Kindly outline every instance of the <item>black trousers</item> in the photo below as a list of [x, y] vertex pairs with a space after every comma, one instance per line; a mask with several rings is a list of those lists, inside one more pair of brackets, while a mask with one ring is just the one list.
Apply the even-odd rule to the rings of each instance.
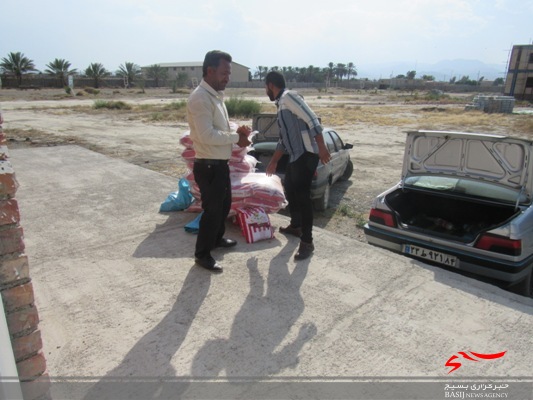
[[306, 152], [295, 161], [288, 164], [285, 175], [284, 182], [285, 192], [289, 205], [289, 209], [291, 220], [290, 225], [294, 227], [302, 227], [302, 235], [301, 240], [308, 243], [312, 243], [313, 211], [312, 201], [310, 195], [312, 180], [320, 159], [317, 154]]
[[231, 194], [231, 182], [229, 172], [229, 167], [227, 163], [209, 164], [195, 162], [193, 168], [194, 179], [200, 188], [203, 213], [199, 223], [199, 232], [197, 238], [195, 250], [195, 258], [201, 258], [209, 256], [211, 251], [222, 238], [225, 232], [225, 222], [230, 211], [232, 199]]

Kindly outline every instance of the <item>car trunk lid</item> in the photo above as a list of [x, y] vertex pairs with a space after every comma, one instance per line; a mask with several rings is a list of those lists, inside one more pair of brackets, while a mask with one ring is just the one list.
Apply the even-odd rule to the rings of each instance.
[[278, 124], [277, 123], [277, 114], [257, 114], [253, 116], [252, 123], [252, 130], [257, 132], [256, 133], [253, 138], [254, 143], [267, 142], [272, 142], [277, 143], [280, 137]]
[[406, 148], [403, 165], [401, 185], [403, 186], [407, 178], [414, 176], [446, 176], [479, 180], [504, 187], [513, 191], [516, 195], [516, 203], [530, 203], [532, 198], [532, 178], [530, 172], [532, 145], [530, 141], [500, 135], [438, 131], [420, 130], [407, 132]]
[[[279, 127], [277, 120], [277, 114], [269, 113], [262, 113], [253, 115], [252, 120], [252, 129], [255, 133], [253, 137], [253, 143], [272, 142], [278, 142], [280, 138], [280, 134]], [[321, 122], [321, 118], [319, 116], [318, 120]]]

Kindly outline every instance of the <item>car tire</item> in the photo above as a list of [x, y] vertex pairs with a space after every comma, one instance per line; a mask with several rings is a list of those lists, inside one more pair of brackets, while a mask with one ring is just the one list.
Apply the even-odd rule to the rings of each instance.
[[328, 183], [325, 188], [324, 192], [320, 198], [314, 200], [313, 204], [316, 211], [324, 211], [328, 208], [330, 195], [330, 188], [331, 186], [329, 182]]
[[344, 171], [342, 175], [339, 179], [339, 181], [345, 181], [349, 179], [352, 175], [354, 167], [352, 162], [353, 161], [349, 160]]

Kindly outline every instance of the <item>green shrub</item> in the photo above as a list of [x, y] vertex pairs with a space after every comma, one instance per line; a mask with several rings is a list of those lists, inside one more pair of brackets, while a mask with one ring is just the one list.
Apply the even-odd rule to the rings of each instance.
[[261, 110], [261, 105], [259, 102], [252, 100], [246, 100], [236, 97], [232, 97], [225, 102], [229, 117], [237, 117], [235, 116], [244, 117], [250, 117], [255, 114], [259, 113]]
[[164, 121], [165, 119], [164, 115], [165, 114], [156, 112], [157, 113], [152, 113], [150, 116], [150, 120], [155, 122], [160, 121]]
[[96, 95], [100, 93], [100, 90], [93, 88], [89, 87], [85, 87], [87, 88], [84, 88], [84, 91], [90, 94]]
[[443, 93], [443, 92], [436, 90], [432, 90], [434, 91], [430, 91], [426, 96], [426, 100], [435, 101], [439, 101], [442, 99], [448, 99], [451, 97], [448, 95]]
[[104, 109], [119, 110], [130, 110], [132, 107], [128, 104], [123, 101], [110, 101], [98, 100], [94, 102], [94, 108], [97, 109], [106, 108]]
[[172, 84], [172, 88], [171, 93], [177, 93], [178, 89], [178, 81], [176, 80], [174, 80]]
[[169, 110], [179, 110], [186, 107], [187, 103], [185, 100], [180, 100], [182, 101], [174, 101], [164, 106], [164, 109]]
[[355, 218], [357, 215], [357, 213], [349, 206], [345, 204], [340, 204], [337, 209], [336, 212], [342, 216], [344, 216], [350, 218]]

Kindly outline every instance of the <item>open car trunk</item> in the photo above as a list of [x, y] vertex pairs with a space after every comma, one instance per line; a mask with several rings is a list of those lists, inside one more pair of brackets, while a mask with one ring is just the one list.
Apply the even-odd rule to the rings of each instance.
[[[253, 150], [249, 153], [259, 161], [256, 167], [259, 172], [265, 172], [266, 168], [270, 161], [276, 149], [280, 137], [279, 128], [277, 122], [277, 114], [264, 113], [266, 114], [254, 114], [252, 122], [252, 129], [255, 133], [252, 140], [253, 144]], [[288, 161], [288, 155], [283, 155], [278, 163], [276, 173], [282, 177], [285, 173], [286, 168]]]
[[401, 183], [398, 189], [388, 194], [385, 199], [387, 204], [396, 214], [399, 221], [404, 229], [420, 230], [429, 235], [440, 236], [467, 243], [471, 242], [482, 232], [493, 229], [503, 224], [520, 211], [520, 207], [531, 204], [533, 181], [528, 173], [532, 147], [528, 141], [498, 135], [454, 132], [412, 131], [408, 133], [404, 158]]
[[396, 213], [398, 220], [404, 228], [423, 232], [430, 236], [442, 236], [466, 243], [472, 242], [480, 233], [500, 226], [520, 211], [511, 205], [497, 204], [486, 202], [481, 202], [458, 197], [442, 196], [437, 194], [414, 190], [398, 189], [387, 195], [385, 200], [388, 206]]
[[[277, 146], [277, 142], [260, 142], [255, 144], [253, 148], [249, 153], [251, 155], [255, 157], [258, 161], [256, 167], [259, 172], [265, 172], [268, 165], [275, 151]], [[285, 174], [289, 158], [288, 154], [284, 154], [278, 162], [276, 172], [278, 175], [282, 176]]]

